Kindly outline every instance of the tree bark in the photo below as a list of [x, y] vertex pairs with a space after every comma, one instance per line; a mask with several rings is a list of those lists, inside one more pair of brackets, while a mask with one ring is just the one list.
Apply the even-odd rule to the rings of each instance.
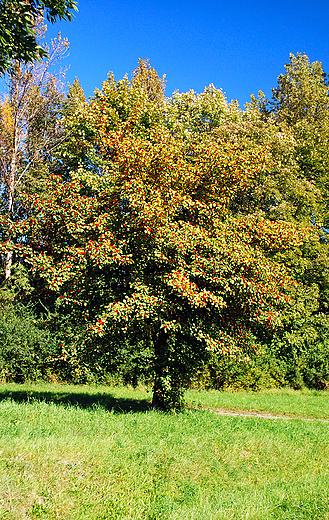
[[[19, 127], [17, 113], [17, 109], [16, 105], [18, 105], [17, 94], [17, 84], [18, 83], [14, 82], [13, 91], [13, 99], [15, 111], [14, 126], [13, 142], [12, 155], [10, 162], [9, 172], [8, 177], [8, 214], [11, 220], [13, 219], [14, 213], [15, 186], [16, 176], [16, 171], [18, 155], [19, 143]], [[11, 271], [13, 260], [13, 253], [10, 251], [8, 251], [6, 256], [5, 267], [5, 283], [8, 283], [11, 275]], [[12, 237], [8, 234], [7, 240], [10, 241]]]
[[153, 394], [152, 405], [153, 409], [163, 411], [167, 410], [167, 405], [165, 397], [165, 389], [163, 386], [163, 377], [165, 372], [166, 364], [166, 356], [165, 356], [167, 341], [167, 333], [162, 329], [160, 329], [159, 333], [153, 337], [155, 360], [155, 379], [153, 389]]

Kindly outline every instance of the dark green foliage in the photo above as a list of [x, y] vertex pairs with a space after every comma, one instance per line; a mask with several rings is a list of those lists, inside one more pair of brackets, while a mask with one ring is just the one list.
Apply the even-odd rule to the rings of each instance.
[[41, 378], [47, 378], [50, 374], [52, 366], [52, 358], [58, 356], [59, 349], [59, 345], [55, 338], [43, 324], [42, 318], [37, 318], [31, 306], [24, 306], [20, 304], [15, 305], [8, 303], [0, 305], [0, 374], [3, 380], [18, 382], [32, 381]]
[[16, 60], [24, 62], [30, 62], [44, 57], [48, 55], [46, 50], [37, 43], [36, 38], [37, 36], [35, 26], [38, 19], [43, 11], [44, 11], [48, 20], [53, 23], [57, 20], [72, 20], [72, 10], [77, 10], [77, 2], [70, 0], [31, 0], [27, 2], [19, 0], [2, 0], [0, 6], [0, 75], [4, 73], [7, 69], [11, 67], [11, 60]]
[[296, 389], [307, 388], [320, 390], [329, 388], [329, 342], [327, 338], [300, 337], [301, 331], [296, 327], [295, 333], [285, 332], [281, 338], [275, 337], [271, 344], [262, 348], [258, 353], [250, 357], [247, 361], [243, 361], [228, 357], [218, 358], [214, 356], [195, 377], [192, 385], [203, 388], [212, 388], [220, 390], [229, 388], [234, 389], [243, 389], [257, 391], [270, 388], [278, 388], [287, 386]]
[[60, 349], [60, 353], [57, 358], [52, 360], [52, 369], [57, 378], [63, 381], [78, 383], [105, 382], [109, 380], [116, 383], [129, 384], [135, 387], [140, 383], [146, 383], [150, 380], [151, 374], [150, 366], [153, 362], [154, 357], [145, 339], [137, 336], [126, 336], [119, 332], [111, 337], [95, 338], [93, 342], [82, 328], [80, 323], [75, 320], [74, 313], [64, 314], [60, 308], [51, 314], [46, 324], [52, 335], [57, 338]]

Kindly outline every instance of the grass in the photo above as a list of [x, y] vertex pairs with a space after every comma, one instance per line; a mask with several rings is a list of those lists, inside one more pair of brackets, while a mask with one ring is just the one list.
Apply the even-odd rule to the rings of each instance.
[[189, 390], [186, 394], [186, 401], [192, 406], [212, 408], [226, 408], [232, 410], [240, 410], [266, 412], [277, 414], [309, 418], [329, 418], [329, 391], [304, 390], [296, 391], [288, 388], [286, 389], [274, 389], [257, 392], [246, 391], [232, 392], [223, 392], [211, 390], [206, 392], [194, 390]]
[[[35, 386], [5, 385], [0, 388], [0, 519], [86, 520], [142, 519], [217, 520], [318, 519], [329, 520], [329, 461], [328, 424], [320, 421], [310, 421], [218, 416], [206, 410], [188, 410], [182, 414], [161, 414], [149, 409], [150, 394], [142, 389], [72, 386], [39, 385]], [[266, 408], [266, 401], [272, 403], [271, 393], [257, 394], [229, 394], [217, 392], [190, 392], [186, 395], [189, 402], [206, 406], [249, 408], [275, 412], [286, 411], [285, 403], [295, 403], [298, 414], [310, 415], [312, 403], [319, 414], [322, 406], [324, 418], [328, 412], [328, 394], [275, 392], [273, 409]]]

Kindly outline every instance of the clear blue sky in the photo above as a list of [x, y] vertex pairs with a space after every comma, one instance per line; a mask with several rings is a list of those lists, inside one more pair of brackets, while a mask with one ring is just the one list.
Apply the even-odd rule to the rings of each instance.
[[193, 89], [198, 92], [211, 83], [225, 92], [229, 100], [238, 99], [241, 105], [248, 101], [251, 93], [256, 94], [261, 89], [270, 97], [272, 87], [276, 86], [277, 76], [284, 71], [284, 65], [289, 59], [289, 53], [305, 52], [312, 61], [321, 61], [325, 71], [329, 74], [329, 1], [282, 0], [274, 1], [234, 1], [211, 0], [195, 1], [121, 0], [101, 1], [79, 0], [79, 11], [72, 22], [62, 22], [48, 27], [48, 36], [53, 37], [59, 31], [70, 40], [70, 55], [65, 61], [70, 68], [66, 77], [71, 84], [77, 75], [87, 96], [92, 95], [95, 88], [100, 88], [110, 70], [114, 72], [116, 79], [121, 79], [126, 73], [130, 74], [137, 65], [137, 59], [148, 57], [160, 75], [166, 74], [166, 93], [169, 97], [176, 88], [181, 92]]

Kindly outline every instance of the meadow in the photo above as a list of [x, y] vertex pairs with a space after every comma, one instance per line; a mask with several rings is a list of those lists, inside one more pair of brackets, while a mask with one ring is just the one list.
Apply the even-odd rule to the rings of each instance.
[[[280, 390], [255, 393], [249, 392], [213, 392], [189, 390], [186, 395], [187, 409], [181, 414], [153, 412], [150, 407], [151, 394], [144, 388], [137, 389], [105, 386], [33, 385], [0, 385], [0, 519], [88, 520], [141, 519], [149, 520], [166, 519], [206, 520], [329, 519], [329, 423], [320, 419], [329, 419], [329, 392]], [[223, 408], [269, 412], [284, 415], [278, 419], [239, 416], [235, 417], [218, 415], [207, 408]], [[284, 414], [297, 417], [285, 419]]]

